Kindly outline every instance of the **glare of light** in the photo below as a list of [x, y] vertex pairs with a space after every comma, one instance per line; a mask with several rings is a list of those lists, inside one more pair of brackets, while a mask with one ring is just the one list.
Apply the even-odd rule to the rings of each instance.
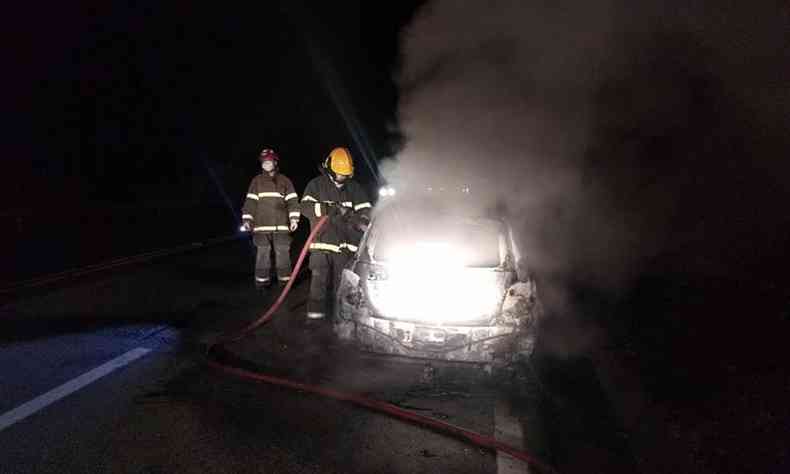
[[239, 227], [239, 231], [242, 232], [246, 232], [247, 230], [245, 226], [243, 225]]
[[502, 289], [498, 282], [497, 273], [490, 269], [465, 267], [463, 257], [457, 249], [441, 242], [423, 242], [408, 248], [394, 249], [384, 265], [387, 271], [378, 273], [375, 278], [369, 278], [367, 282], [368, 295], [375, 308], [386, 316], [401, 319], [409, 319], [436, 323], [459, 322], [475, 320], [493, 314], [496, 310], [501, 298]]
[[379, 195], [383, 197], [390, 197], [395, 196], [396, 192], [394, 188], [390, 186], [384, 186], [379, 189]]

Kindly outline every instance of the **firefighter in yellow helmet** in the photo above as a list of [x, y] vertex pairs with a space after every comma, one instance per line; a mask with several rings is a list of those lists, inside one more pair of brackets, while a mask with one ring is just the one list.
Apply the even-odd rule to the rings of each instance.
[[352, 156], [347, 148], [334, 148], [321, 165], [321, 175], [315, 178], [307, 184], [301, 202], [301, 212], [310, 222], [313, 227], [322, 216], [329, 216], [327, 221], [310, 246], [310, 267], [312, 275], [307, 311], [307, 318], [311, 320], [323, 319], [329, 310], [343, 268], [353, 254], [357, 251], [359, 242], [370, 220], [371, 203], [365, 191], [353, 178], [354, 170]]

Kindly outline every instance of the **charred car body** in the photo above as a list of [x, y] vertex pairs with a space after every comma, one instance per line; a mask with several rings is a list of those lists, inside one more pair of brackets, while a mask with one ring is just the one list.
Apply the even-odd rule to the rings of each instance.
[[532, 353], [542, 312], [534, 280], [528, 273], [525, 260], [507, 222], [499, 218], [468, 215], [451, 210], [460, 206], [408, 201], [389, 202], [379, 206], [354, 258], [343, 272], [335, 304], [334, 329], [338, 339], [372, 352], [444, 361], [455, 361], [481, 364], [488, 369], [507, 365]]

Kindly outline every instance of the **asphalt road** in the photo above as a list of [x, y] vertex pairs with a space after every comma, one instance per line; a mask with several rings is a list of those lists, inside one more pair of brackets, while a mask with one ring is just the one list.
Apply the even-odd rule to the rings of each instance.
[[[143, 473], [190, 472], [382, 473], [445, 472], [462, 473], [529, 472], [523, 464], [447, 437], [337, 401], [239, 379], [209, 369], [204, 362], [201, 351], [223, 331], [241, 326], [264, 310], [272, 299], [251, 289], [251, 251], [246, 242], [237, 242], [77, 281], [66, 287], [44, 289], [4, 303], [0, 312], [0, 473], [55, 472], [124, 472]], [[317, 343], [316, 331], [304, 328], [302, 314], [307, 285], [300, 281], [271, 326], [228, 348], [228, 361], [246, 367], [358, 392], [517, 444], [558, 466], [562, 472], [633, 472], [633, 461], [587, 359], [544, 361], [543, 368], [516, 380], [491, 380], [472, 370], [440, 368], [430, 380], [424, 379], [424, 366], [332, 349]]]

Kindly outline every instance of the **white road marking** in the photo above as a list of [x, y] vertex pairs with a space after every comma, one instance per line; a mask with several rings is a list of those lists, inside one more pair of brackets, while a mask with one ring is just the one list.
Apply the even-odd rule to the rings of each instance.
[[5, 429], [45, 408], [49, 405], [73, 393], [116, 370], [123, 367], [149, 353], [150, 349], [138, 347], [87, 372], [39, 396], [0, 416], [0, 432]]
[[[495, 438], [512, 446], [520, 448], [523, 444], [523, 434], [521, 426], [518, 420], [512, 414], [510, 405], [503, 399], [498, 399], [495, 405]], [[530, 472], [528, 464], [505, 453], [497, 451], [497, 474], [522, 474]]]

